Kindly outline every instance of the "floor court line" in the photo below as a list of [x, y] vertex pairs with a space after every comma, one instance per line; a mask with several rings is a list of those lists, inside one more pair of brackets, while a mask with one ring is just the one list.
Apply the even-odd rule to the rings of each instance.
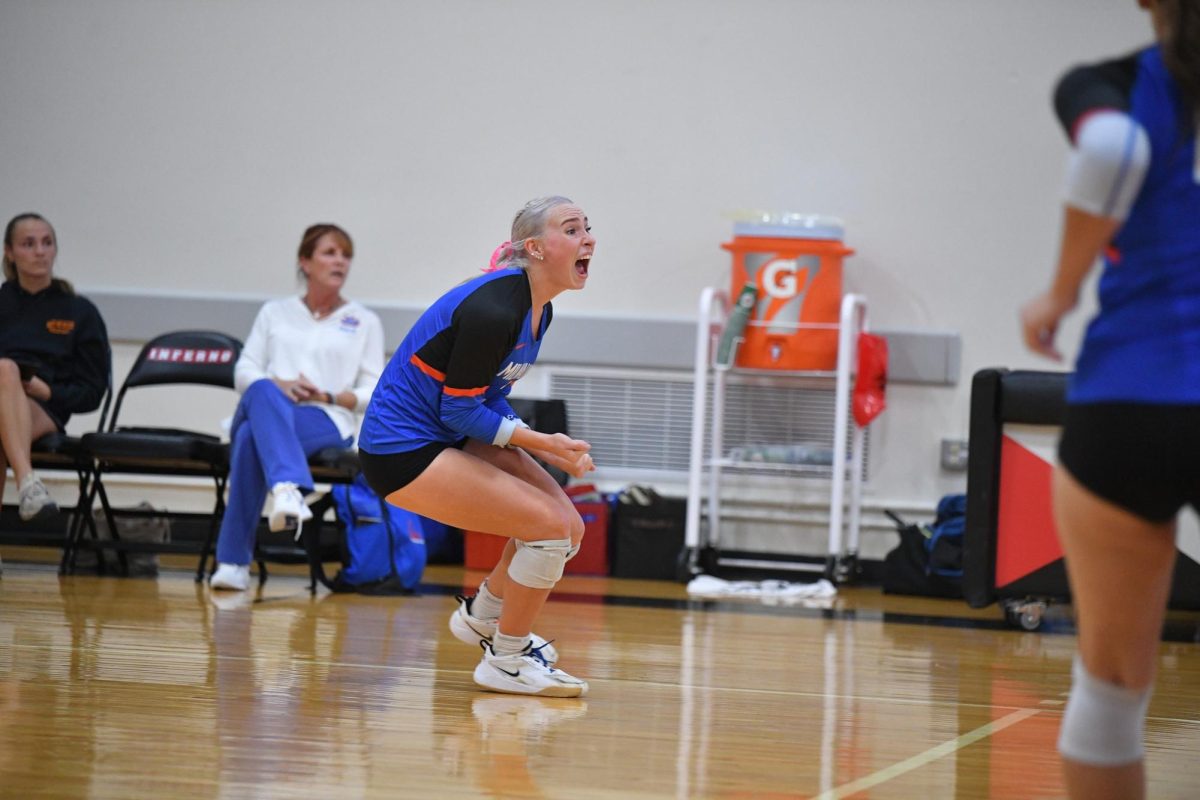
[[921, 767], [1024, 720], [1041, 713], [1041, 709], [1022, 709], [944, 743], [864, 777], [814, 796], [813, 800], [835, 800], [853, 795]]
[[1004, 709], [1027, 710], [1017, 706], [992, 703], [926, 699], [860, 694], [831, 693], [814, 691], [803, 691], [703, 685], [632, 679], [605, 678], [595, 680], [596, 685], [611, 684], [623, 684], [631, 686], [651, 687], [665, 689], [684, 689], [701, 692], [775, 696], [808, 699], [832, 699], [843, 701], [921, 706], [930, 708], [943, 707], [978, 709]]

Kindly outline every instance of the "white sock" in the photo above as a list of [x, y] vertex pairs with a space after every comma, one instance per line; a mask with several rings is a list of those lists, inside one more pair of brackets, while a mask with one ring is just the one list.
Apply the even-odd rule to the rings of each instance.
[[528, 634], [524, 636], [511, 636], [504, 634], [497, 630], [492, 639], [492, 649], [494, 654], [499, 655], [514, 655], [522, 652], [531, 643], [531, 638]]
[[479, 619], [494, 620], [499, 618], [502, 607], [502, 599], [491, 593], [485, 580], [481, 585], [471, 605], [471, 615]]

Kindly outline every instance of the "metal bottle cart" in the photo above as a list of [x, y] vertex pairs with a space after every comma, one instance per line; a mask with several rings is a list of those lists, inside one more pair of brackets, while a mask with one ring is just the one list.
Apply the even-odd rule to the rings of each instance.
[[[718, 342], [729, 317], [731, 302], [728, 293], [710, 286], [701, 293], [695, 345], [694, 386], [685, 540], [679, 570], [681, 580], [724, 566], [762, 565], [720, 555], [721, 486], [722, 472], [752, 466], [724, 452], [725, 395], [730, 372], [758, 376], [782, 382], [798, 378], [833, 385], [835, 402], [832, 463], [827, 472], [831, 480], [827, 553], [824, 565], [801, 561], [771, 562], [777, 567], [798, 571], [819, 572], [835, 583], [847, 583], [857, 574], [863, 469], [865, 453], [865, 429], [851, 422], [851, 382], [857, 367], [858, 334], [867, 330], [867, 301], [862, 295], [848, 294], [842, 297], [839, 324], [795, 324], [795, 328], [838, 329], [838, 353], [835, 371], [811, 371], [748, 369], [716, 364], [714, 358]], [[755, 470], [768, 466], [780, 474], [797, 473], [791, 465], [754, 465]], [[701, 503], [707, 501], [707, 531], [701, 535]], [[711, 443], [711, 454], [706, 458], [705, 433]], [[710, 379], [712, 387], [711, 410], [707, 401]], [[707, 471], [707, 492], [702, 490]], [[750, 325], [765, 324], [751, 319]], [[847, 497], [847, 474], [850, 485]]]

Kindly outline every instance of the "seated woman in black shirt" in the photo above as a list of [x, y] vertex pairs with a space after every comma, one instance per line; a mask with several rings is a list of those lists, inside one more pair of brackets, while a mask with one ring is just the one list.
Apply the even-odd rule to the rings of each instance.
[[18, 485], [20, 518], [25, 521], [52, 516], [58, 509], [46, 488], [31, 468], [31, 444], [43, 435], [62, 430], [72, 413], [96, 410], [102, 400], [110, 370], [109, 349], [105, 325], [93, 303], [75, 293], [70, 283], [52, 275], [57, 249], [56, 235], [50, 224], [38, 214], [25, 213], [13, 218], [4, 230], [3, 283], [0, 287], [0, 490], [2, 494], [7, 467], [11, 467]]

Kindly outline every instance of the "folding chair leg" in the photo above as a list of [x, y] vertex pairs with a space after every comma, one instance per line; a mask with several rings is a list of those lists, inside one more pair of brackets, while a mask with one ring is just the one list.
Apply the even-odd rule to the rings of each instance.
[[[129, 573], [127, 556], [125, 551], [121, 546], [121, 540], [116, 522], [116, 518], [105, 490], [101, 481], [97, 480], [97, 486], [102, 508], [110, 531], [111, 543], [117, 553], [122, 576], [128, 577]], [[104, 569], [101, 548], [97, 548], [97, 557], [98, 571], [103, 573]], [[99, 538], [93, 526], [93, 532], [99, 545]]]
[[208, 532], [202, 550], [199, 562], [195, 576], [195, 582], [200, 583], [204, 581], [208, 570], [208, 564], [210, 556], [213, 552], [213, 545], [218, 524], [215, 519], [210, 523]]
[[310, 523], [302, 528], [301, 541], [309, 564], [310, 594], [316, 595], [318, 582], [331, 590], [333, 585], [326, 575], [321, 557], [320, 544], [320, 533], [324, 524], [324, 516], [326, 512], [332, 505], [332, 499], [329, 494], [325, 494], [311, 505], [313, 512], [313, 518]]
[[[102, 550], [99, 544], [101, 540], [99, 533], [94, 517], [89, 513], [82, 520], [79, 538], [82, 538], [83, 529], [85, 526], [93, 543], [97, 545], [94, 549], [97, 560], [97, 574], [102, 575], [107, 574], [107, 562], [102, 556]], [[73, 575], [76, 571], [76, 560], [78, 553], [78, 549], [75, 549], [72, 554], [71, 563], [69, 568]]]
[[315, 595], [318, 577], [318, 573], [323, 573], [323, 567], [320, 560], [319, 545], [320, 519], [314, 514], [314, 519], [303, 529], [301, 535], [302, 545], [306, 555], [309, 567], [309, 577], [310, 581], [309, 588], [310, 594]]
[[202, 550], [194, 582], [201, 583], [205, 580], [210, 556], [212, 556], [214, 571], [216, 564], [216, 558], [213, 552], [215, 540], [221, 524], [225, 510], [225, 488], [227, 484], [227, 476], [214, 476], [216, 500], [208, 532]]
[[59, 571], [60, 576], [67, 574], [67, 568], [70, 561], [70, 557], [76, 538], [76, 531], [80, 523], [80, 519], [86, 503], [88, 492], [88, 472], [81, 470], [78, 474], [80, 486], [79, 498], [75, 507], [71, 512], [64, 538], [62, 555], [60, 560]]
[[84, 523], [81, 513], [77, 511], [72, 513], [68, 526], [64, 543], [63, 552], [60, 560], [59, 575], [65, 575], [73, 572], [75, 551], [78, 545], [78, 540], [82, 534]]
[[77, 510], [70, 518], [66, 533], [58, 571], [60, 575], [67, 575], [72, 564], [74, 551], [77, 546], [77, 540], [82, 530], [82, 522]]
[[[99, 485], [98, 479], [92, 479], [89, 486], [86, 490], [86, 499], [81, 498], [76, 514], [72, 519], [68, 529], [59, 570], [60, 574], [74, 574], [76, 569], [76, 562], [79, 545], [86, 527], [91, 534], [93, 541], [99, 541], [98, 532], [90, 512], [94, 505]], [[98, 572], [102, 574], [104, 570], [104, 564], [97, 549]]]

